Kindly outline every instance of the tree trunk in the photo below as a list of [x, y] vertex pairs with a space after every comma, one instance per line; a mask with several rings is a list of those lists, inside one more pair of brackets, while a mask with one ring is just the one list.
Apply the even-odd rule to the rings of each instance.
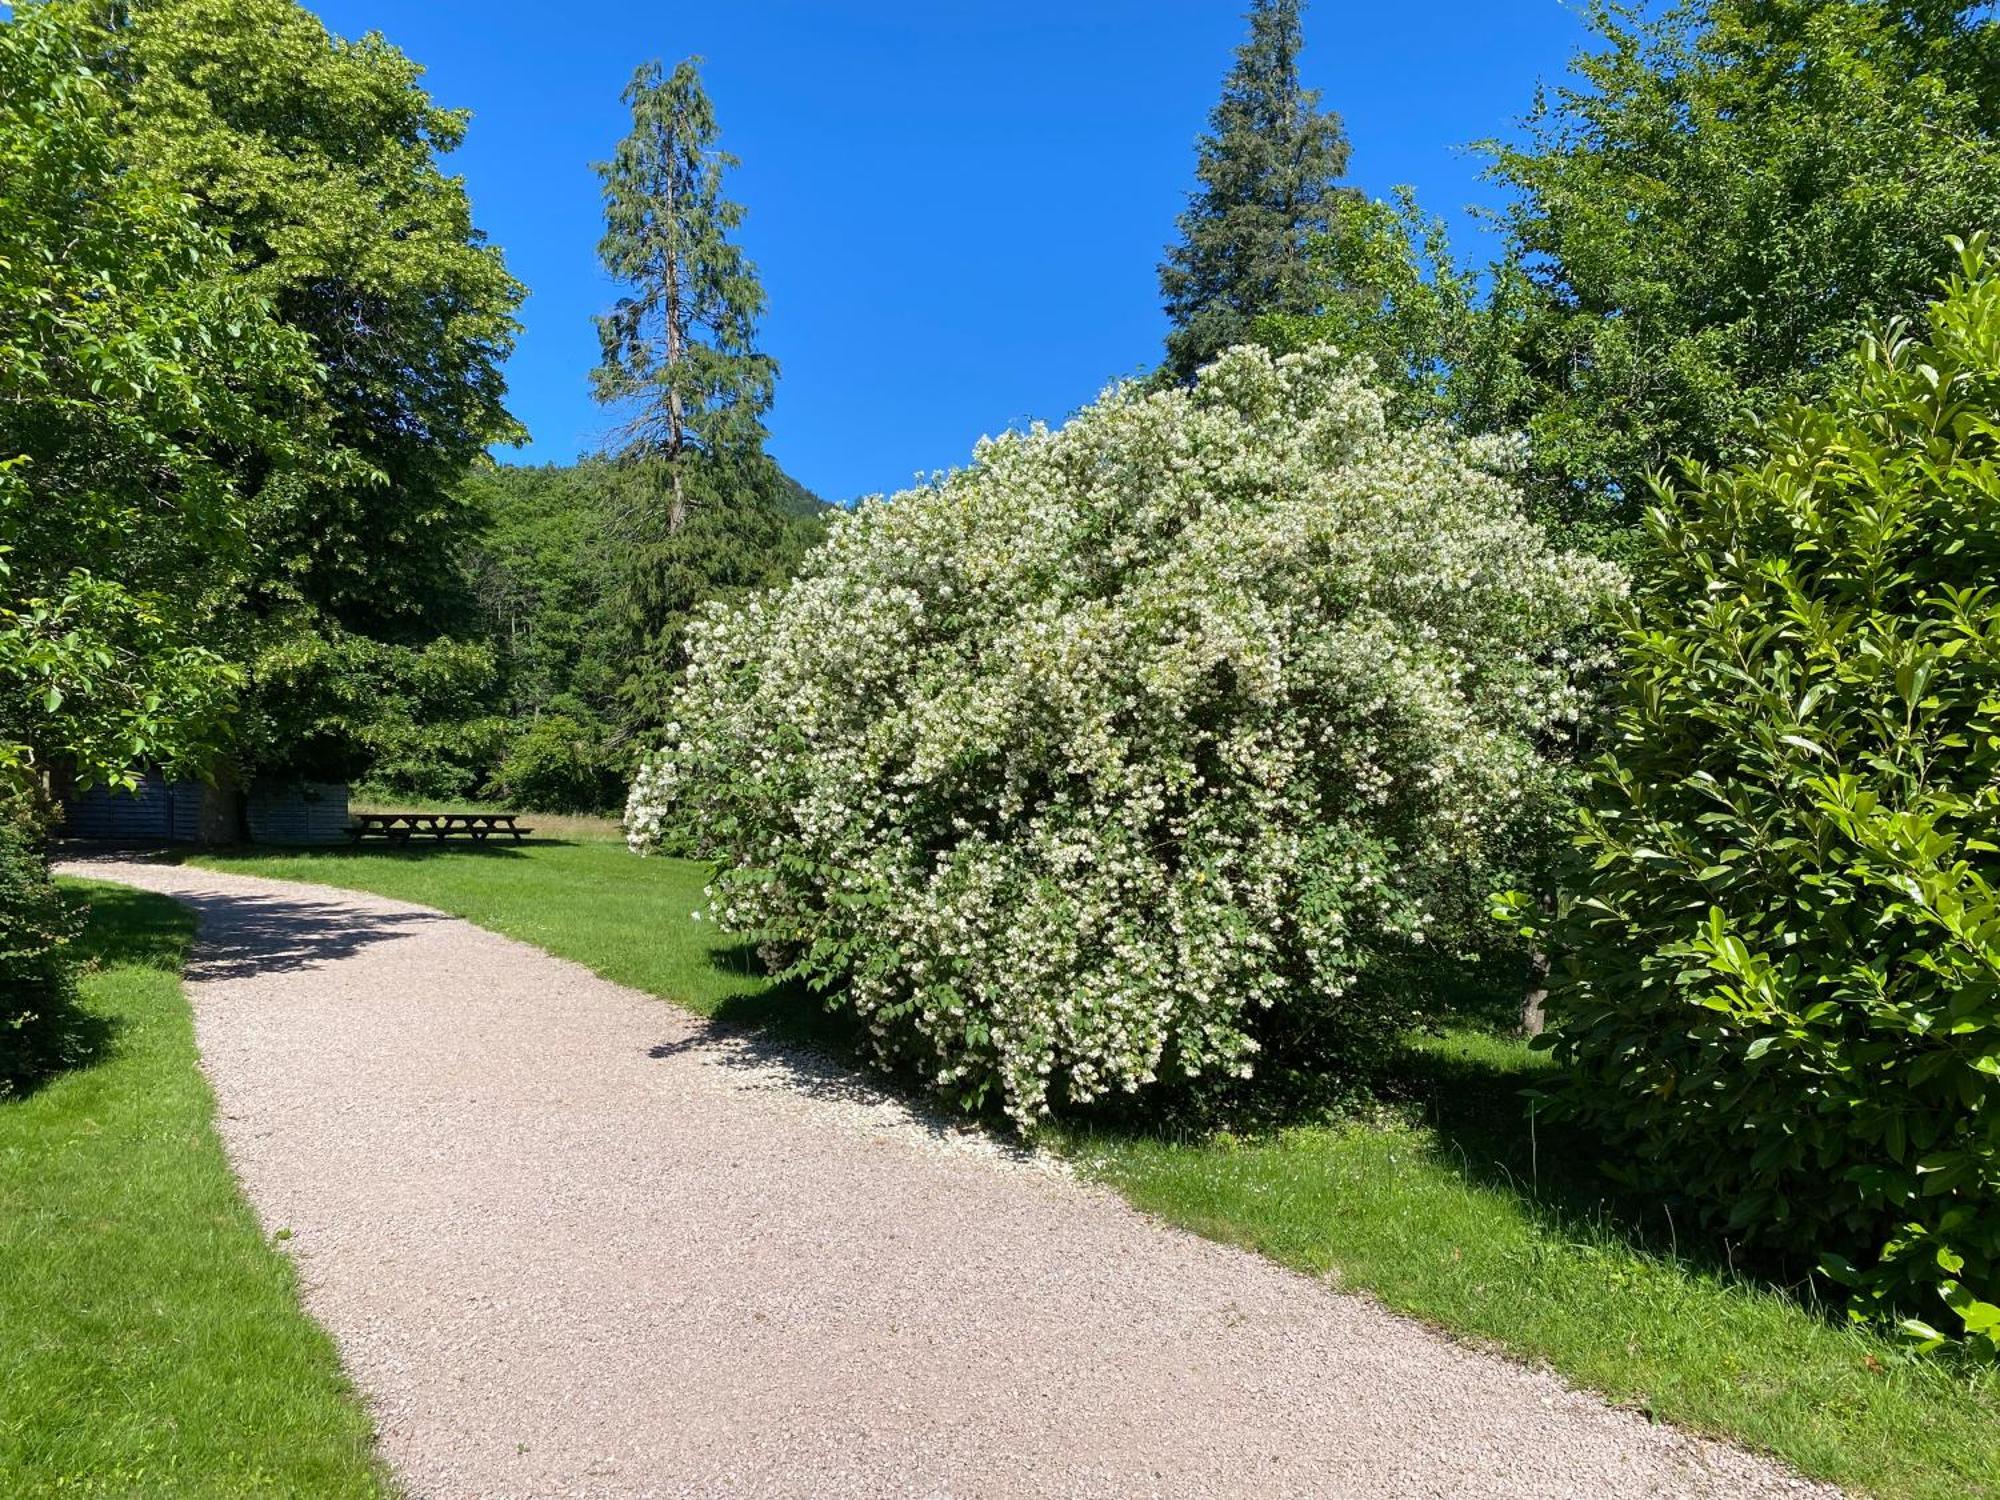
[[1532, 1037], [1541, 1034], [1546, 1027], [1545, 1006], [1548, 991], [1549, 959], [1545, 953], [1538, 949], [1530, 952], [1528, 984], [1521, 1003], [1521, 1031], [1524, 1036]]
[[686, 518], [686, 509], [682, 486], [681, 470], [678, 451], [670, 459], [670, 496], [668, 514], [668, 535], [676, 535], [682, 528]]
[[686, 521], [686, 506], [682, 483], [681, 463], [686, 441], [684, 408], [678, 385], [673, 383], [685, 358], [686, 337], [678, 246], [679, 232], [676, 177], [670, 169], [665, 178], [666, 217], [669, 230], [663, 264], [665, 286], [663, 308], [666, 342], [666, 367], [668, 375], [668, 457], [671, 491], [668, 515], [668, 535], [677, 535]]

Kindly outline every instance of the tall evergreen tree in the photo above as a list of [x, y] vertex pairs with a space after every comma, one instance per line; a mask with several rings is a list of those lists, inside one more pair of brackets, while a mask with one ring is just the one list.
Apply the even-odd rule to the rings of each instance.
[[754, 348], [755, 324], [766, 303], [753, 266], [729, 237], [742, 221], [744, 209], [723, 196], [723, 174], [738, 161], [717, 148], [718, 126], [698, 74], [698, 59], [686, 59], [667, 75], [656, 61], [640, 67], [622, 96], [633, 112], [633, 126], [610, 162], [599, 165], [607, 216], [599, 257], [611, 276], [629, 289], [609, 314], [597, 319], [603, 361], [591, 376], [598, 401], [633, 410], [624, 432], [626, 455], [661, 460], [668, 474], [668, 534], [681, 531], [692, 499], [683, 463], [691, 454], [740, 459], [760, 452], [776, 374], [775, 362]]
[[1160, 268], [1161, 289], [1172, 329], [1167, 342], [1167, 369], [1183, 380], [1224, 348], [1255, 339], [1255, 323], [1262, 316], [1311, 312], [1314, 288], [1308, 262], [1308, 243], [1329, 230], [1342, 190], [1336, 184], [1346, 169], [1350, 149], [1338, 115], [1321, 109], [1319, 91], [1302, 88], [1297, 64], [1302, 42], [1302, 0], [1255, 0], [1249, 13], [1250, 37], [1240, 48], [1198, 150], [1198, 188], [1178, 222], [1181, 239]]

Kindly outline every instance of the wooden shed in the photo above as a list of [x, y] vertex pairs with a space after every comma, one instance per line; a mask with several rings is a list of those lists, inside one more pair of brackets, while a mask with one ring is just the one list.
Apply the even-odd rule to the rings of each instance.
[[132, 790], [96, 785], [63, 796], [65, 814], [62, 832], [65, 837], [142, 847], [179, 843], [216, 844], [235, 842], [239, 837], [238, 799], [234, 791], [195, 780], [167, 781], [157, 773], [147, 772]]
[[149, 771], [132, 791], [98, 785], [63, 795], [65, 837], [136, 847], [156, 847], [173, 844], [221, 845], [242, 842], [303, 845], [339, 843], [347, 836], [349, 787], [343, 783], [258, 783], [245, 793], [195, 780], [170, 781]]
[[344, 783], [253, 784], [244, 800], [246, 825], [251, 841], [260, 844], [305, 845], [337, 844], [347, 839], [349, 819], [349, 786]]

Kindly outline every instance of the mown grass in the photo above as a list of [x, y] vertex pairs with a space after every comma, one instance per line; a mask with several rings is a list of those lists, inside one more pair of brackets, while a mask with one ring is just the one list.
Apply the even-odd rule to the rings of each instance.
[[252, 1496], [375, 1497], [391, 1493], [374, 1453], [370, 1422], [339, 1370], [332, 1342], [299, 1308], [291, 1264], [266, 1242], [233, 1177], [212, 1126], [212, 1098], [200, 1073], [179, 973], [194, 929], [191, 914], [169, 899], [113, 886], [65, 884], [90, 906], [82, 998], [104, 1036], [97, 1058], [0, 1107], [0, 1495], [209, 1500]]
[[[1814, 1476], [1900, 1500], [1965, 1500], [2000, 1495], [2000, 1374], [1915, 1359], [1888, 1337], [1852, 1328], [1729, 1267], [1726, 1248], [1703, 1243], [1686, 1227], [1605, 1198], [1588, 1145], [1535, 1121], [1522, 1093], [1543, 1063], [1517, 1041], [1466, 1032], [1414, 1042], [1399, 1079], [1402, 1104], [1379, 1121], [1288, 1129], [1253, 1139], [1074, 1133], [1056, 1143], [1147, 1211], [1212, 1238], [1246, 1246], [1453, 1332], [1547, 1364], [1571, 1381], [1666, 1420], [1769, 1451]], [[771, 986], [714, 928], [693, 921], [706, 871], [682, 860], [639, 860], [607, 841], [481, 849], [465, 846], [204, 856], [216, 868], [367, 890], [448, 910], [710, 1016], [797, 1031], [823, 1029], [816, 1000]]]

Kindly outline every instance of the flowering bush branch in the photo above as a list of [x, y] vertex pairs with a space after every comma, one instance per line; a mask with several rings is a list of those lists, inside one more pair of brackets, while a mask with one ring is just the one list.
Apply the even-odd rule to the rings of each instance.
[[1397, 1023], [1360, 999], [1371, 962], [1431, 939], [1444, 924], [1438, 893], [1467, 888], [1552, 780], [1550, 757], [1579, 717], [1585, 662], [1567, 648], [1620, 578], [1606, 563], [1553, 551], [1504, 476], [1508, 447], [1388, 430], [1367, 366], [1322, 348], [1284, 357], [1232, 349], [1190, 389], [1115, 388], [1068, 423], [981, 442], [970, 468], [845, 516], [793, 584], [697, 621], [667, 743], [641, 770], [628, 800], [627, 835], [641, 852], [687, 827], [720, 864], [710, 915], [777, 946], [801, 975], [858, 1012], [883, 1058], [912, 1064], [968, 1108], [996, 1096], [1017, 1122], [1174, 1076], [1249, 1074], [1259, 1011], [1289, 1005], [1352, 1006], [1357, 1039]]

